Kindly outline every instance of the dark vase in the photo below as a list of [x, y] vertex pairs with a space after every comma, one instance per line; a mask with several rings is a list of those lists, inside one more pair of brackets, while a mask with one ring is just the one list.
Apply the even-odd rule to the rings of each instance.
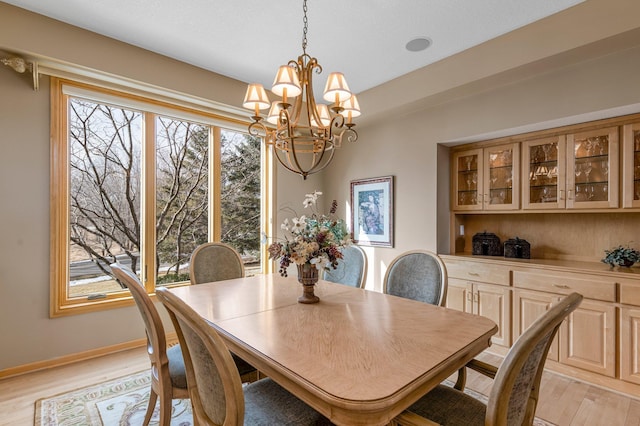
[[632, 260], [627, 259], [623, 259], [619, 265], [625, 267], [631, 267], [635, 262]]
[[310, 304], [319, 302], [319, 297], [314, 294], [314, 287], [319, 278], [318, 269], [313, 265], [306, 263], [302, 265], [297, 265], [298, 273], [298, 281], [303, 285], [303, 294], [298, 299], [298, 303]]

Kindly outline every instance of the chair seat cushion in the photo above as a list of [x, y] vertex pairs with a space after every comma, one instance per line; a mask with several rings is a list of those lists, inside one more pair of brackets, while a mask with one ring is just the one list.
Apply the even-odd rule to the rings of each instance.
[[169, 372], [173, 387], [187, 389], [187, 383], [185, 365], [180, 346], [179, 344], [167, 348], [167, 356], [169, 363]]
[[439, 385], [425, 396], [412, 405], [408, 410], [414, 413], [445, 426], [451, 425], [470, 426], [476, 425], [483, 426], [485, 423], [486, 407], [483, 403], [472, 397], [464, 393], [445, 385]]
[[333, 425], [330, 421], [312, 408], [277, 384], [269, 378], [265, 378], [244, 386], [245, 406], [245, 413], [244, 424], [254, 426], [293, 425]]

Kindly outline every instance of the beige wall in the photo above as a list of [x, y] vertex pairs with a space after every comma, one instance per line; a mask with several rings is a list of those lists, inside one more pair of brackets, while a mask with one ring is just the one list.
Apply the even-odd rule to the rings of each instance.
[[[640, 103], [637, 71], [640, 67], [640, 47], [625, 50], [606, 50], [614, 53], [575, 65], [576, 57], [583, 61], [586, 55], [570, 51], [559, 60], [536, 62], [528, 71], [477, 81], [471, 96], [456, 88], [422, 104], [421, 110], [394, 107], [392, 118], [373, 120], [359, 125], [360, 141], [343, 146], [328, 170], [305, 181], [278, 168], [275, 230], [283, 218], [282, 207], [292, 207], [301, 212], [303, 195], [315, 189], [324, 191], [324, 208], [334, 198], [338, 200], [342, 215], [346, 214], [350, 180], [389, 175], [396, 176], [395, 207], [395, 248], [366, 248], [370, 263], [367, 288], [379, 290], [386, 266], [400, 252], [416, 248], [435, 250], [448, 246], [448, 195], [447, 148], [438, 147], [438, 143], [523, 126]], [[27, 75], [18, 75], [6, 67], [0, 67], [0, 206], [0, 342], [0, 370], [138, 339], [143, 335], [140, 318], [134, 307], [53, 319], [49, 319], [49, 100], [47, 80], [42, 78], [40, 92], [33, 92]], [[245, 84], [0, 3], [0, 50], [35, 54], [80, 65], [237, 107], [244, 94]], [[367, 114], [367, 99], [384, 103], [384, 88], [376, 88], [360, 97], [363, 110]], [[472, 68], [478, 59], [471, 54], [468, 61], [456, 64]], [[411, 91], [399, 78], [390, 87]], [[385, 107], [371, 105], [378, 115]], [[612, 0], [615, 5], [630, 3], [626, 0]], [[497, 57], [506, 53], [499, 49], [491, 53]], [[527, 62], [519, 56], [518, 65]]]
[[[16, 73], [7, 67], [1, 65], [0, 70], [0, 207], [0, 328], [0, 371], [10, 368], [140, 339], [144, 336], [142, 321], [135, 307], [131, 307], [53, 319], [49, 318], [49, 86], [47, 76], [40, 77], [41, 88], [36, 93], [31, 86], [30, 75]], [[5, 52], [38, 55], [91, 68], [187, 94], [238, 107], [243, 99], [246, 84], [57, 22], [0, 2], [0, 56], [5, 57]], [[319, 177], [313, 176], [304, 185], [301, 178], [278, 170], [277, 182], [281, 188], [274, 207], [298, 203], [301, 207], [304, 194], [310, 188], [321, 189]], [[171, 328], [165, 314], [166, 324]]]
[[580, 122], [586, 117], [590, 118], [617, 115], [622, 111], [640, 112], [640, 88], [637, 71], [640, 67], [640, 46], [557, 69], [550, 69], [544, 74], [487, 90], [482, 93], [450, 101], [437, 106], [368, 125], [360, 131], [360, 138], [356, 143], [342, 148], [330, 170], [324, 174], [324, 190], [345, 203], [349, 198], [349, 180], [388, 175], [395, 175], [395, 248], [366, 248], [369, 259], [369, 270], [366, 288], [380, 290], [386, 267], [394, 257], [406, 250], [423, 249], [448, 253], [449, 209], [449, 191], [448, 166], [444, 148], [436, 144], [464, 138], [476, 139], [478, 135], [527, 126], [533, 129], [553, 127], [548, 121], [563, 119], [565, 123]]

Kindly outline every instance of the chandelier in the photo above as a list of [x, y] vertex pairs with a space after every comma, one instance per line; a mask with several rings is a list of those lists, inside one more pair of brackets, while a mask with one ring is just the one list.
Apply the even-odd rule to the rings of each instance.
[[[336, 149], [341, 146], [343, 137], [354, 143], [358, 138], [352, 119], [360, 115], [360, 109], [356, 96], [350, 91], [343, 74], [335, 71], [329, 75], [325, 87], [323, 98], [332, 104], [317, 103], [314, 97], [312, 81], [312, 73], [322, 73], [322, 68], [316, 59], [306, 53], [308, 24], [307, 13], [307, 0], [303, 1], [304, 18], [303, 23], [302, 55], [284, 65], [279, 67], [271, 91], [282, 99], [271, 103], [262, 85], [255, 83], [249, 84], [243, 103], [243, 107], [253, 110], [255, 115], [251, 117], [254, 121], [248, 126], [249, 133], [254, 136], [265, 135], [265, 143], [272, 148], [278, 161], [287, 169], [302, 176], [304, 180], [309, 175], [323, 170], [332, 160]], [[270, 108], [265, 120], [273, 126], [263, 122], [259, 111]]]

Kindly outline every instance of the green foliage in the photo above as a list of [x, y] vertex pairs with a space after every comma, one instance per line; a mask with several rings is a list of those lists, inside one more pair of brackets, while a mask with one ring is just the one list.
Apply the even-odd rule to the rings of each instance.
[[174, 274], [176, 273], [169, 273], [171, 274], [160, 275], [157, 277], [156, 284], [158, 285], [175, 283], [178, 282], [189, 281], [190, 277], [188, 273]]
[[231, 245], [242, 254], [251, 254], [258, 256], [260, 248], [260, 195], [261, 191], [260, 172], [261, 168], [260, 159], [261, 152], [260, 139], [244, 134], [232, 132], [228, 133], [222, 132], [222, 190], [221, 194], [222, 212], [222, 229], [221, 240]]
[[605, 250], [605, 257], [601, 261], [608, 264], [612, 267], [617, 266], [630, 266], [634, 263], [640, 261], [640, 251], [639, 251], [628, 246], [624, 247], [621, 245], [611, 250]]

